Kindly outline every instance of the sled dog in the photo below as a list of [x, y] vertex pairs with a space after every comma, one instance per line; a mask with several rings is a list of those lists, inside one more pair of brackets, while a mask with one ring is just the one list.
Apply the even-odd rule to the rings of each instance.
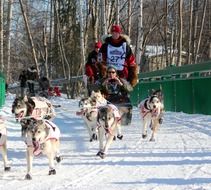
[[94, 99], [90, 98], [86, 97], [88, 98], [82, 98], [79, 102], [79, 104], [80, 112], [75, 113], [78, 115], [81, 115], [83, 120], [84, 120], [86, 126], [88, 131], [89, 137], [89, 141], [92, 142], [93, 140], [97, 140], [97, 116], [98, 110], [96, 106], [96, 101]]
[[152, 135], [151, 136], [150, 141], [155, 141], [155, 134], [157, 131], [160, 125], [161, 123], [162, 125], [162, 119], [164, 110], [164, 106], [163, 101], [161, 98], [162, 93], [159, 91], [154, 91], [149, 97], [141, 101], [139, 105], [138, 105], [140, 112], [141, 117], [143, 121], [143, 125], [142, 138], [146, 138], [148, 129], [150, 127], [152, 131]]
[[39, 119], [46, 119], [53, 120], [56, 115], [55, 112], [54, 107], [49, 100], [43, 97], [29, 97], [25, 96], [24, 98], [18, 97], [16, 97], [12, 105], [12, 113], [15, 114], [15, 118], [19, 121], [20, 121], [22, 127], [21, 132], [22, 130], [22, 136], [24, 136], [26, 131], [28, 119], [32, 118]]
[[9, 171], [11, 167], [10, 168], [10, 164], [8, 160], [7, 153], [7, 130], [6, 128], [4, 119], [0, 117], [0, 147], [2, 154], [3, 161], [4, 165], [4, 171]]
[[[109, 148], [114, 138], [117, 133], [119, 126], [120, 128], [121, 121], [119, 111], [116, 106], [114, 106], [113, 104], [109, 104], [104, 106], [99, 107], [97, 119], [98, 128], [99, 144], [99, 151], [96, 155], [103, 159], [106, 155]], [[104, 142], [105, 140], [105, 144]]]
[[100, 90], [96, 91], [92, 91], [91, 95], [91, 99], [93, 99], [96, 103], [97, 108], [108, 105], [108, 104], [115, 107], [116, 113], [117, 111], [119, 115], [120, 113], [120, 117], [121, 119], [118, 120], [121, 120], [121, 124], [119, 126], [118, 124], [117, 132], [117, 136], [114, 137], [115, 140], [116, 138], [116, 137], [121, 140], [122, 140], [123, 136], [121, 130], [122, 120], [123, 113], [125, 112], [120, 112], [123, 110], [118, 108], [113, 104], [112, 104], [106, 100]]
[[60, 131], [58, 127], [52, 122], [48, 120], [40, 120], [30, 119], [29, 122], [26, 135], [25, 141], [27, 148], [26, 158], [27, 160], [27, 173], [25, 177], [25, 179], [32, 179], [32, 175], [31, 174], [33, 158], [35, 156], [37, 156], [42, 153], [43, 154], [47, 156], [49, 161], [49, 175], [55, 175], [56, 173], [54, 159], [58, 162], [62, 161], [60, 155], [59, 157], [60, 141]]
[[97, 90], [99, 91], [92, 91], [91, 95], [92, 96], [90, 97], [96, 101], [96, 106], [99, 107], [100, 106], [104, 106], [108, 104], [108, 101], [106, 100], [101, 92], [102, 91]]

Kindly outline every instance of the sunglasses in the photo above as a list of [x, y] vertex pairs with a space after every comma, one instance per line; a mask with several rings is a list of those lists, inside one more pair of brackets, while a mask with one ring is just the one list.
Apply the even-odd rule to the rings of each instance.
[[112, 74], [117, 73], [114, 71], [108, 71], [109, 74], [113, 73]]

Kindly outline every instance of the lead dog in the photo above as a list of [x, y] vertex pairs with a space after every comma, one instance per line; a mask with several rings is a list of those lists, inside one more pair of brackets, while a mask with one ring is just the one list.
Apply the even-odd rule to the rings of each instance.
[[138, 105], [143, 122], [143, 125], [142, 138], [146, 138], [148, 129], [150, 127], [152, 131], [152, 135], [151, 136], [150, 141], [155, 141], [155, 134], [157, 131], [159, 127], [162, 122], [162, 119], [164, 110], [164, 106], [162, 98], [162, 92], [160, 91], [153, 91], [151, 95], [147, 98], [140, 102], [140, 104]]
[[22, 127], [21, 132], [22, 130], [22, 136], [25, 136], [26, 129], [27, 127], [28, 119], [32, 118], [39, 119], [46, 119], [53, 120], [56, 115], [55, 112], [54, 107], [49, 100], [43, 97], [29, 97], [25, 96], [24, 98], [20, 97], [16, 97], [12, 105], [12, 113], [15, 114], [15, 118], [19, 121], [20, 121]]
[[[117, 111], [119, 115], [120, 113], [120, 119], [118, 119], [122, 121], [122, 116], [123, 112], [121, 112], [121, 109], [117, 108], [117, 107], [106, 100], [100, 90], [97, 91], [92, 91], [91, 96], [92, 100], [93, 98], [95, 102], [96, 100], [96, 105], [98, 108], [104, 106], [108, 105], [112, 105], [114, 109], [115, 106], [116, 113]], [[121, 140], [122, 140], [123, 136], [121, 130], [121, 125], [122, 124], [118, 125], [117, 132], [117, 136], [114, 137], [115, 140], [116, 138], [116, 137]]]
[[84, 120], [86, 127], [87, 128], [90, 140], [88, 141], [92, 142], [93, 140], [97, 140], [97, 118], [98, 110], [96, 106], [96, 100], [92, 98], [82, 98], [79, 102], [79, 104], [80, 112], [76, 112], [76, 114], [82, 116], [83, 121]]
[[26, 155], [27, 161], [27, 173], [25, 177], [25, 179], [29, 179], [28, 180], [32, 179], [31, 173], [32, 167], [33, 157], [38, 155], [42, 153], [43, 154], [47, 156], [49, 161], [49, 175], [55, 175], [56, 173], [54, 160], [56, 159], [57, 163], [58, 162], [62, 161], [59, 155], [60, 143], [60, 131], [58, 127], [53, 123], [51, 121], [45, 120], [39, 120], [31, 119], [29, 124], [27, 130], [25, 141], [27, 146], [27, 151]]
[[[103, 159], [106, 155], [109, 148], [114, 138], [117, 133], [119, 126], [120, 128], [121, 121], [119, 111], [116, 106], [114, 106], [113, 104], [109, 104], [104, 106], [99, 107], [97, 119], [98, 127], [99, 145], [99, 151], [96, 155]], [[105, 144], [104, 141], [104, 137], [105, 139]]]
[[2, 156], [4, 164], [4, 171], [9, 171], [11, 167], [10, 168], [10, 164], [8, 160], [7, 153], [7, 130], [6, 128], [4, 119], [0, 117], [0, 147], [2, 154]]

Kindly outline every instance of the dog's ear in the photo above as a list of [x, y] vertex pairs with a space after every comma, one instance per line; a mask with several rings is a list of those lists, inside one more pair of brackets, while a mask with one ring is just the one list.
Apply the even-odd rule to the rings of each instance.
[[148, 96], [150, 96], [155, 95], [153, 94], [157, 91], [155, 89], [152, 89], [148, 90]]
[[25, 95], [23, 99], [25, 101], [23, 102], [28, 102], [28, 97]]
[[20, 98], [22, 96], [18, 93], [16, 93], [16, 95], [15, 99], [18, 98]]
[[109, 113], [110, 112], [112, 111], [112, 107], [108, 106], [107, 108]]
[[91, 97], [94, 97], [95, 95], [95, 91], [92, 90], [91, 95]]

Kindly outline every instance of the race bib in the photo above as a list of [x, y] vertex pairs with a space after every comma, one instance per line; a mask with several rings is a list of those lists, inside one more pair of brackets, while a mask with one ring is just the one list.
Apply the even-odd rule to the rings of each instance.
[[125, 42], [119, 47], [115, 47], [109, 44], [107, 50], [107, 64], [110, 65], [115, 66], [117, 70], [122, 71], [124, 68], [125, 59], [126, 55], [126, 42]]

